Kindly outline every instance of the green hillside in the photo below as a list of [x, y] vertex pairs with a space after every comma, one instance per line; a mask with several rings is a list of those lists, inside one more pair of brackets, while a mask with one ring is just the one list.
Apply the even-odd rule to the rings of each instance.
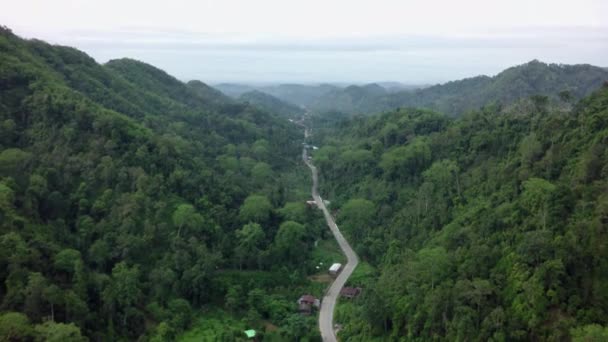
[[310, 109], [319, 112], [336, 111], [351, 114], [370, 114], [403, 107], [418, 107], [431, 109], [453, 116], [459, 116], [470, 110], [476, 110], [485, 105], [492, 103], [498, 103], [502, 105], [509, 105], [520, 99], [535, 95], [548, 96], [554, 99], [562, 97], [570, 101], [576, 101], [589, 94], [608, 79], [608, 72], [604, 69], [589, 65], [569, 65], [547, 64], [535, 60], [528, 63], [507, 69], [493, 77], [481, 76], [446, 83], [412, 91], [408, 90], [386, 94], [361, 88], [359, 92], [353, 92], [346, 89], [334, 92], [320, 99]]
[[[309, 285], [305, 277], [310, 267], [305, 261], [319, 233], [302, 202], [298, 166], [300, 130], [279, 115], [234, 102], [200, 82], [183, 83], [153, 66], [130, 59], [114, 60], [102, 66], [79, 50], [16, 37], [8, 28], [0, 28], [0, 339], [27, 341], [60, 337], [66, 340], [171, 340], [190, 327], [196, 313], [209, 307], [223, 308], [239, 319], [249, 313], [248, 325], [258, 328], [270, 323], [280, 327], [275, 336], [293, 336], [293, 324], [307, 325], [292, 308], [299, 293], [295, 288]], [[222, 333], [235, 339], [243, 332], [226, 325]], [[300, 252], [295, 256], [286, 249], [286, 241], [297, 244]], [[290, 267], [290, 277], [276, 281]], [[246, 300], [249, 295], [260, 299], [253, 302]]]
[[246, 341], [245, 330], [256, 330], [256, 341], [321, 341], [317, 310], [296, 301], [305, 293], [321, 299], [334, 279], [326, 272], [328, 264], [346, 261], [320, 210], [310, 203], [311, 173], [302, 161], [303, 126], [308, 127], [305, 143], [319, 172], [319, 191], [342, 232], [362, 261], [348, 278], [349, 268], [339, 276], [362, 291], [352, 299], [339, 299], [333, 322], [338, 324], [340, 341], [605, 341], [608, 337], [608, 70], [588, 65], [557, 65], [534, 61], [505, 70], [493, 77], [480, 76], [419, 89], [392, 81], [352, 86], [283, 84], [249, 86], [225, 83], [212, 87], [196, 79], [186, 83], [149, 64], [126, 57], [100, 64], [78, 49], [20, 38], [0, 25], [0, 341]]
[[287, 103], [300, 107], [306, 107], [310, 106], [322, 96], [340, 88], [336, 86], [327, 84], [314, 85], [298, 84], [259, 85], [247, 85], [228, 83], [215, 84], [214, 87], [229, 96], [236, 98], [248, 92], [257, 91], [270, 95]]
[[246, 102], [263, 110], [289, 117], [300, 117], [305, 111], [301, 108], [283, 101], [271, 95], [255, 90], [243, 94], [239, 96], [238, 100], [242, 102]]
[[321, 146], [312, 159], [321, 171], [323, 190], [337, 212], [338, 223], [363, 259], [376, 267], [378, 274], [356, 284], [363, 287], [364, 295], [349, 311], [340, 314], [344, 328], [340, 333], [342, 340], [357, 341], [406, 339], [416, 341], [438, 340], [489, 341], [520, 340], [569, 340], [573, 337], [606, 336], [608, 321], [608, 255], [606, 230], [608, 219], [608, 88], [607, 84], [569, 109], [559, 102], [536, 96], [506, 108], [490, 106], [455, 119], [427, 110], [403, 109], [367, 118], [357, 118], [331, 125], [318, 121], [315, 145]]
[[353, 114], [372, 113], [377, 110], [376, 105], [377, 99], [388, 94], [386, 89], [376, 84], [370, 84], [362, 86], [351, 85], [343, 89], [336, 89], [322, 96], [310, 105], [311, 110], [321, 113], [336, 111]]

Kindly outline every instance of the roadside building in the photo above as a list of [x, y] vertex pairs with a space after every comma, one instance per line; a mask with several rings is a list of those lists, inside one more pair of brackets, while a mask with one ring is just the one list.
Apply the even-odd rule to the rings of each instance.
[[312, 313], [314, 307], [318, 309], [320, 306], [320, 300], [311, 295], [304, 295], [299, 298], [297, 302], [298, 304], [298, 311], [303, 314], [307, 315]]
[[333, 263], [329, 269], [329, 274], [333, 276], [335, 276], [340, 272], [342, 268], [342, 264], [338, 263]]
[[359, 295], [360, 294], [362, 289], [359, 287], [344, 287], [340, 292], [341, 296], [348, 299], [351, 299]]

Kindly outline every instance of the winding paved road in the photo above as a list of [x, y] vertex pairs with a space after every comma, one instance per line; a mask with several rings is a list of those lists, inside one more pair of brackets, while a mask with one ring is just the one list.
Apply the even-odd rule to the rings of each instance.
[[[302, 157], [307, 166], [311, 169], [313, 182], [312, 189], [312, 195], [318, 207], [322, 210], [328, 225], [343, 252], [347, 258], [347, 262], [342, 271], [334, 281], [326, 293], [322, 301], [319, 317], [319, 327], [323, 341], [333, 342], [337, 341], [333, 326], [333, 317], [335, 306], [341, 290], [352, 273], [358, 264], [358, 257], [340, 231], [333, 218], [327, 209], [317, 189], [318, 183], [318, 173], [316, 168], [308, 159], [306, 146], [304, 147]], [[305, 128], [305, 137], [309, 137], [309, 132]]]

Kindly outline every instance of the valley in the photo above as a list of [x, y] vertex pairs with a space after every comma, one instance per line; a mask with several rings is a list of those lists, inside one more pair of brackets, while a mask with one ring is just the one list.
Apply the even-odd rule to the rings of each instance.
[[23, 38], [4, 26], [0, 28], [0, 341], [600, 341], [608, 335], [608, 75], [607, 69], [586, 64], [553, 64], [533, 60], [490, 76], [477, 76], [433, 85], [392, 82], [345, 84], [340, 83], [208, 84], [198, 80], [183, 81], [150, 64], [131, 58], [112, 59], [103, 64], [76, 48]]

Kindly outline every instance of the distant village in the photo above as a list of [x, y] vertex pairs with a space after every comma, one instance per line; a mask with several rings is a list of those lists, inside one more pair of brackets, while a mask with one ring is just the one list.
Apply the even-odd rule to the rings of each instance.
[[[303, 294], [297, 301], [297, 309], [300, 314], [305, 315], [311, 315], [320, 309], [322, 305], [322, 299], [309, 294]], [[340, 294], [341, 297], [349, 300], [357, 297], [362, 293], [362, 288], [358, 287], [346, 287], [346, 286], [341, 289]], [[343, 266], [341, 263], [333, 263], [327, 270], [328, 274], [334, 278], [338, 276], [342, 270]], [[256, 339], [257, 333], [254, 329], [244, 330], [244, 333], [248, 339], [255, 341]], [[317, 268], [319, 269], [323, 264], [322, 262]]]
[[[312, 314], [316, 310], [320, 309], [322, 304], [321, 299], [317, 298], [312, 295], [308, 294], [303, 294], [297, 301], [298, 306], [298, 310], [301, 314], [308, 315]], [[340, 293], [342, 297], [348, 299], [352, 299], [356, 297], [361, 293], [362, 289], [358, 287], [343, 287]], [[341, 272], [342, 268], [342, 263], [333, 263], [328, 270], [328, 274], [335, 278]]]

